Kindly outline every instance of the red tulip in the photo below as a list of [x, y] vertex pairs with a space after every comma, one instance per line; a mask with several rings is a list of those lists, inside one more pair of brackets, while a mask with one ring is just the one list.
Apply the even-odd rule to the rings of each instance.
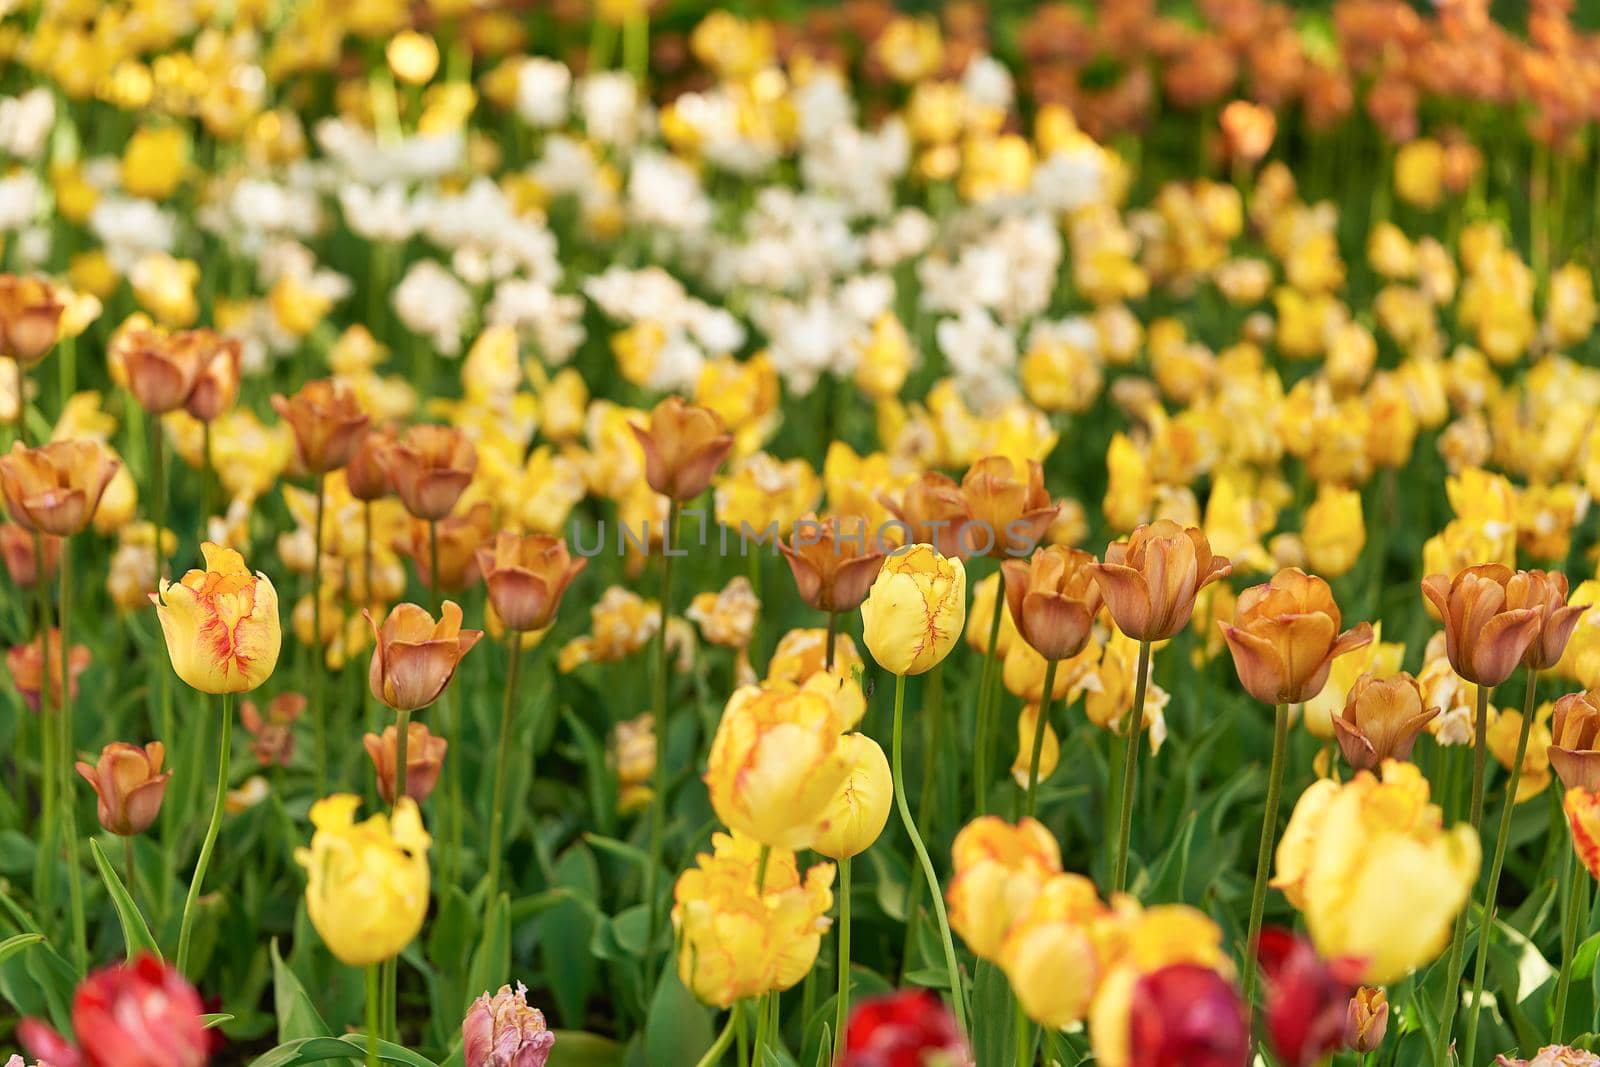
[[179, 973], [152, 955], [142, 955], [132, 961], [91, 973], [77, 988], [72, 1007], [72, 1026], [79, 1045], [75, 1048], [40, 1019], [25, 1020], [18, 1030], [19, 1039], [32, 1055], [54, 1067], [202, 1067], [209, 1057], [210, 1041], [202, 1022], [203, 1006], [198, 994]]
[[1129, 1013], [1130, 1041], [1129, 1067], [1246, 1067], [1249, 1055], [1249, 1025], [1241, 999], [1231, 982], [1212, 969], [1193, 964], [1171, 965], [1143, 976], [1134, 987]]
[[1257, 954], [1266, 983], [1265, 1031], [1272, 1050], [1284, 1067], [1306, 1067], [1323, 1062], [1329, 1054], [1343, 1047], [1350, 1001], [1359, 986], [1364, 964], [1359, 960], [1344, 958], [1324, 962], [1309, 941], [1282, 929], [1269, 929], [1262, 932]]
[[924, 990], [908, 990], [891, 995], [864, 1000], [853, 1012], [846, 1028], [844, 1050], [837, 1067], [930, 1067], [935, 1063], [957, 1067], [972, 1064], [972, 1057], [954, 1019], [937, 995]]

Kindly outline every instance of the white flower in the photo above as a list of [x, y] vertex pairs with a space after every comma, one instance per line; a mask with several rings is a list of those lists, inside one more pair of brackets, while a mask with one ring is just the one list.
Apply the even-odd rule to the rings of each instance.
[[462, 334], [474, 305], [468, 290], [456, 277], [434, 260], [424, 259], [413, 264], [392, 294], [392, 303], [398, 317], [408, 329], [429, 339], [441, 353], [451, 357], [460, 353]]
[[637, 85], [628, 73], [614, 71], [591, 74], [584, 77], [578, 87], [579, 108], [587, 133], [598, 142], [614, 147], [628, 147], [639, 137], [645, 124]]
[[485, 320], [490, 324], [511, 326], [521, 335], [531, 338], [547, 365], [565, 364], [585, 338], [586, 332], [582, 322], [584, 307], [583, 298], [570, 294], [558, 294], [542, 284], [527, 279], [512, 277], [499, 281], [485, 310]]
[[970, 307], [957, 318], [943, 320], [936, 326], [935, 339], [953, 371], [958, 386], [969, 408], [980, 414], [990, 410], [1017, 394], [1013, 371], [1017, 357], [1016, 339], [1013, 333], [981, 308]]
[[[98, 201], [89, 219], [89, 228], [105, 247], [109, 259], [119, 272], [126, 274], [143, 255], [152, 251], [169, 252], [174, 248], [176, 239], [176, 221], [172, 215], [151, 201], [127, 197], [105, 196]], [[0, 205], [5, 203], [4, 189], [6, 182], [0, 180]], [[4, 210], [0, 208], [0, 220], [7, 217]]]
[[1105, 151], [1086, 137], [1075, 146], [1055, 151], [1036, 166], [1032, 176], [1032, 194], [1044, 209], [1056, 212], [1070, 212], [1089, 204], [1106, 202], [1109, 198], [1111, 173]]
[[662, 152], [647, 149], [634, 158], [627, 185], [627, 206], [630, 217], [638, 224], [677, 231], [700, 230], [710, 225], [713, 213], [712, 205], [693, 170], [680, 159]]
[[831, 137], [844, 127], [853, 127], [855, 119], [855, 105], [842, 76], [830, 68], [822, 68], [812, 77], [792, 92], [791, 99], [796, 112], [799, 139], [803, 144], [812, 145]]
[[1006, 67], [992, 56], [985, 54], [975, 57], [969, 61], [961, 79], [963, 93], [970, 102], [979, 106], [1003, 112], [1009, 111], [1014, 100], [1014, 80]]
[[522, 61], [517, 71], [517, 92], [515, 104], [517, 114], [525, 121], [535, 127], [549, 128], [561, 125], [567, 117], [572, 79], [571, 71], [561, 62], [543, 57], [530, 57]]
[[42, 154], [55, 121], [54, 97], [48, 89], [35, 88], [17, 97], [0, 100], [0, 151], [23, 160], [34, 160]]
[[375, 187], [353, 182], [342, 182], [338, 189], [338, 198], [345, 221], [353, 233], [369, 241], [399, 243], [408, 239], [416, 232], [416, 222], [404, 187], [399, 181], [391, 181]]
[[30, 171], [20, 171], [0, 179], [0, 230], [17, 230], [31, 223], [39, 211], [42, 190], [38, 181]]
[[584, 193], [594, 185], [598, 164], [593, 151], [588, 143], [565, 134], [555, 133], [545, 140], [540, 158], [528, 171], [530, 176], [553, 196], [571, 195]]
[[915, 207], [906, 207], [896, 212], [887, 223], [868, 233], [865, 242], [867, 260], [871, 265], [880, 269], [891, 268], [906, 260], [920, 255], [928, 249], [935, 236], [935, 223], [926, 213]]
[[377, 186], [393, 180], [424, 180], [440, 178], [458, 169], [465, 160], [465, 135], [459, 130], [431, 135], [420, 134], [391, 143], [381, 142], [365, 129], [341, 119], [325, 118], [315, 126], [315, 139], [325, 152], [348, 177], [365, 184]]

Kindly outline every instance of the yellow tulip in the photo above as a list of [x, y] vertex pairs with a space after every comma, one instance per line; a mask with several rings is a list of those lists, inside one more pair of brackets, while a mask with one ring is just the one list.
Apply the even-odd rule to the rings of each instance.
[[206, 568], [190, 570], [178, 583], [163, 579], [151, 600], [155, 603], [174, 670], [190, 687], [212, 694], [251, 691], [272, 674], [280, 652], [281, 634], [277, 592], [265, 574], [251, 574], [239, 552], [208, 542], [202, 544]]
[[1078, 874], [1064, 873], [1050, 878], [1012, 926], [1001, 945], [999, 961], [1021, 1005], [1031, 1019], [1052, 1029], [1062, 1029], [1083, 1020], [1107, 963], [1103, 942], [1096, 933], [1112, 913], [1099, 899], [1092, 882]]
[[997, 960], [1005, 936], [1015, 920], [1028, 908], [1050, 878], [1062, 872], [1059, 845], [1049, 831], [1035, 819], [1025, 818], [1014, 826], [995, 816], [981, 816], [964, 826], [952, 843], [953, 876], [945, 896], [949, 904], [949, 925], [980, 959]]
[[917, 545], [887, 558], [862, 607], [864, 641], [878, 664], [896, 675], [922, 674], [944, 659], [960, 636], [965, 618], [965, 569], [959, 559], [943, 557], [929, 545]]
[[182, 126], [173, 125], [156, 128], [141, 128], [130, 137], [125, 148], [121, 164], [122, 187], [131, 195], [157, 200], [165, 200], [173, 194], [182, 180], [187, 166], [187, 138]]
[[812, 846], [816, 852], [833, 859], [846, 859], [862, 853], [876, 841], [887, 823], [892, 799], [892, 779], [888, 761], [881, 747], [865, 734], [853, 733], [840, 738], [840, 747], [850, 768], [848, 776], [829, 804], [821, 821], [818, 835]]
[[296, 849], [295, 860], [308, 871], [306, 903], [309, 918], [331, 952], [347, 966], [366, 966], [396, 957], [419, 933], [428, 909], [430, 878], [427, 853], [431, 840], [423, 826], [417, 805], [409, 796], [401, 799], [392, 817], [379, 813], [358, 824], [354, 820], [361, 798], [351, 794], [337, 794], [315, 802], [309, 815], [315, 829], [310, 848]]
[[1390, 760], [1382, 765], [1382, 780], [1365, 771], [1341, 785], [1325, 779], [1312, 784], [1299, 800], [1277, 851], [1277, 874], [1273, 882], [1306, 917], [1309, 933], [1324, 958], [1346, 956], [1366, 960], [1365, 983], [1385, 986], [1438, 956], [1447, 945], [1456, 916], [1469, 900], [1482, 857], [1478, 835], [1467, 825], [1444, 829], [1441, 809], [1429, 801], [1428, 782], [1414, 765]]
[[830, 804], [850, 774], [850, 763], [840, 742], [843, 723], [833, 701], [812, 688], [797, 689], [789, 685], [743, 686], [728, 701], [712, 744], [705, 779], [717, 817], [735, 831], [773, 848], [796, 849], [811, 847]]
[[1366, 535], [1360, 495], [1357, 490], [1330, 485], [1319, 486], [1316, 499], [1305, 512], [1302, 536], [1309, 564], [1315, 572], [1329, 579], [1336, 578], [1348, 572], [1357, 562], [1365, 545]]

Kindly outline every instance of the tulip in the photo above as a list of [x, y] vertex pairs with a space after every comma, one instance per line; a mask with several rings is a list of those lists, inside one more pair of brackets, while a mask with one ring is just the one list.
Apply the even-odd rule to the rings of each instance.
[[1009, 926], [999, 950], [998, 961], [1028, 1018], [1050, 1029], [1064, 1029], [1083, 1020], [1109, 960], [1105, 957], [1109, 944], [1099, 930], [1110, 919], [1112, 912], [1100, 901], [1091, 881], [1076, 874], [1052, 874]]
[[1013, 825], [995, 816], [981, 816], [966, 824], [952, 843], [953, 873], [947, 893], [950, 926], [980, 959], [996, 960], [1008, 930], [1053, 876], [1061, 873], [1060, 849], [1053, 835], [1038, 821], [1028, 817]]
[[564, 539], [537, 534], [521, 535], [501, 531], [490, 545], [477, 549], [476, 560], [487, 587], [490, 602], [498, 616], [508, 629], [519, 632], [542, 630], [551, 624], [568, 586], [587, 566], [588, 559], [571, 557]]
[[276, 765], [288, 767], [294, 752], [293, 725], [304, 712], [307, 702], [305, 697], [297, 693], [283, 693], [271, 699], [264, 717], [251, 699], [245, 699], [241, 704], [240, 713], [241, 723], [254, 740], [251, 747], [261, 766]]
[[1212, 555], [1205, 533], [1194, 527], [1186, 528], [1167, 519], [1138, 527], [1127, 540], [1114, 542], [1107, 549], [1104, 562], [1090, 565], [1114, 622], [1123, 633], [1139, 641], [1160, 641], [1172, 637], [1186, 625], [1193, 610], [1196, 594], [1204, 587], [1227, 576], [1232, 568], [1226, 557]]
[[527, 1005], [525, 986], [519, 981], [515, 988], [503, 985], [494, 995], [482, 994], [472, 1004], [462, 1022], [463, 1052], [465, 1067], [544, 1067], [556, 1040], [554, 1032], [548, 1029], [542, 1012]]
[[180, 343], [171, 336], [150, 330], [138, 330], [124, 336], [120, 345], [114, 344], [111, 356], [114, 377], [119, 373], [141, 407], [151, 415], [165, 414], [184, 406], [197, 384], [203, 365], [203, 353], [199, 346]]
[[1513, 1059], [1507, 1056], [1498, 1056], [1495, 1061], [1498, 1067], [1600, 1067], [1600, 1055], [1588, 1051], [1567, 1046], [1550, 1045], [1540, 1049], [1532, 1059]]
[[121, 741], [105, 745], [95, 765], [80, 760], [74, 767], [95, 791], [98, 799], [97, 813], [101, 825], [107, 832], [126, 837], [142, 833], [152, 825], [159, 813], [171, 773], [161, 773], [165, 750], [161, 742], [155, 740], [142, 748]]
[[1346, 1025], [1363, 963], [1358, 960], [1323, 961], [1309, 942], [1283, 929], [1270, 929], [1262, 932], [1258, 952], [1267, 990], [1265, 1025], [1269, 1045], [1282, 1067], [1313, 1067], [1344, 1046]]
[[1368, 644], [1373, 633], [1370, 624], [1364, 622], [1339, 634], [1341, 615], [1326, 582], [1294, 567], [1279, 571], [1270, 582], [1247, 589], [1238, 598], [1233, 624], [1222, 627], [1243, 686], [1257, 699], [1272, 705], [1299, 703], [1316, 695], [1323, 688], [1334, 658]]
[[77, 1042], [76, 1049], [41, 1020], [26, 1019], [18, 1029], [19, 1041], [35, 1056], [52, 1067], [202, 1067], [209, 1058], [210, 1041], [203, 1019], [203, 1002], [178, 969], [167, 965], [151, 954], [141, 954], [131, 961], [99, 970], [85, 977], [74, 994], [71, 1012], [72, 1029]]
[[436, 522], [414, 521], [411, 526], [409, 539], [397, 542], [397, 546], [410, 556], [424, 585], [435, 591], [462, 591], [474, 584], [480, 576], [477, 552], [491, 541], [494, 534], [493, 504], [486, 500], [479, 500], [467, 508]]
[[1548, 751], [1550, 763], [1565, 787], [1569, 789], [1576, 787], [1592, 791], [1600, 788], [1600, 699], [1591, 691], [1563, 695], [1555, 702], [1551, 724], [1552, 743]]
[[386, 449], [396, 441], [392, 430], [373, 428], [363, 434], [345, 467], [346, 482], [352, 496], [363, 502], [375, 501], [389, 494], [392, 489], [385, 462]]
[[[407, 772], [404, 777], [406, 794], [420, 805], [431, 795], [440, 775], [448, 745], [445, 739], [431, 734], [426, 725], [414, 721], [406, 724], [409, 736], [406, 748]], [[398, 735], [397, 727], [386, 726], [381, 737], [370, 732], [364, 735], [363, 744], [373, 763], [379, 795], [388, 806], [395, 802]]]
[[0, 487], [13, 520], [30, 531], [65, 538], [86, 529], [120, 464], [102, 444], [93, 440], [55, 441], [30, 450], [17, 441], [10, 452], [0, 457]]
[[909, 989], [863, 1001], [852, 1014], [842, 1036], [842, 1052], [836, 1067], [871, 1067], [948, 1064], [952, 1067], [963, 1067], [972, 1062], [972, 1055], [956, 1020], [937, 995], [925, 989]]
[[1517, 571], [1506, 584], [1506, 607], [1510, 609], [1528, 608], [1538, 613], [1539, 621], [1534, 639], [1530, 642], [1522, 658], [1523, 665], [1533, 671], [1549, 670], [1560, 661], [1580, 617], [1589, 607], [1581, 604], [1567, 605], [1568, 583], [1565, 574], [1536, 570]]
[[[1437, 573], [1422, 580], [1422, 592], [1445, 624], [1447, 654], [1452, 666], [1462, 678], [1481, 687], [1492, 688], [1504, 682], [1540, 635], [1550, 608], [1541, 602], [1540, 607], [1514, 606], [1510, 601], [1511, 585], [1516, 573], [1501, 564], [1487, 564], [1465, 568], [1452, 579]], [[1534, 583], [1518, 582], [1519, 601], [1533, 603]]]
[[408, 428], [403, 435], [379, 452], [379, 459], [395, 492], [411, 515], [427, 521], [436, 521], [448, 515], [472, 480], [477, 464], [476, 450], [470, 440], [452, 426], [418, 425]]
[[972, 554], [971, 536], [967, 528], [973, 520], [972, 510], [960, 486], [947, 476], [934, 470], [923, 473], [906, 487], [898, 500], [880, 494], [879, 501], [894, 517], [908, 544], [930, 544], [943, 556], [965, 560]]
[[801, 599], [815, 609], [831, 615], [856, 610], [866, 596], [883, 564], [884, 553], [876, 543], [864, 517], [851, 515], [825, 517], [819, 521], [813, 513], [807, 513], [795, 526], [790, 542], [780, 542], [779, 546], [789, 566]]
[[273, 408], [293, 429], [300, 466], [308, 473], [318, 475], [344, 467], [355, 453], [368, 426], [369, 418], [362, 410], [355, 393], [344, 383], [329, 379], [308, 381], [291, 399], [275, 393], [271, 400]]
[[[50, 705], [59, 707], [61, 703], [61, 685], [63, 674], [61, 659], [61, 638], [59, 628], [51, 627], [43, 637], [44, 659], [41, 654], [41, 641], [37, 639], [9, 649], [6, 655], [6, 666], [12, 682], [30, 710], [37, 712], [42, 709], [47, 691]], [[73, 645], [68, 652], [67, 673], [70, 697], [76, 699], [79, 689], [78, 680], [90, 663], [90, 651], [85, 645]]]
[[[21, 588], [30, 588], [40, 581], [49, 582], [55, 575], [61, 557], [62, 539], [48, 535], [40, 535], [37, 541], [32, 533], [16, 522], [0, 522], [0, 558], [12, 583]], [[38, 555], [35, 551], [36, 543], [43, 549]], [[41, 555], [43, 563], [41, 575]]]
[[943, 557], [929, 545], [920, 544], [887, 557], [861, 608], [864, 641], [878, 664], [898, 676], [924, 673], [945, 658], [959, 637], [965, 618], [965, 570], [960, 560]]
[[438, 622], [425, 610], [412, 603], [401, 603], [392, 609], [380, 627], [364, 609], [374, 637], [374, 649], [369, 672], [369, 687], [374, 697], [396, 711], [416, 711], [435, 702], [448, 684], [461, 660], [482, 636], [482, 631], [461, 629], [462, 611], [453, 601], [444, 601]]
[[1384, 989], [1362, 985], [1349, 1000], [1343, 1044], [1353, 1051], [1363, 1055], [1376, 1050], [1381, 1044], [1386, 1033], [1389, 1014], [1389, 1003]]
[[832, 859], [846, 861], [868, 849], [881, 834], [887, 822], [892, 800], [892, 785], [888, 761], [880, 746], [871, 738], [859, 733], [850, 733], [838, 739], [842, 758], [849, 768], [847, 776], [828, 804], [818, 824], [818, 834], [811, 846], [813, 850]]
[[[1245, 1007], [1232, 983], [1213, 969], [1192, 964], [1175, 964], [1143, 976], [1134, 987], [1129, 1013], [1129, 1056], [1126, 1067], [1168, 1067], [1177, 1063], [1190, 1067], [1245, 1067], [1250, 1058], [1250, 1029]], [[1105, 1067], [1119, 1067], [1113, 1063], [1105, 1063]]]
[[1090, 566], [1096, 561], [1089, 553], [1060, 545], [1035, 551], [1030, 561], [1008, 560], [1004, 562], [1006, 602], [1010, 617], [1015, 621], [1018, 634], [1047, 660], [1065, 660], [1077, 655], [1090, 641], [1093, 621], [1100, 608], [1101, 594]]
[[210, 330], [194, 330], [178, 336], [174, 341], [195, 345], [199, 350], [200, 369], [193, 388], [182, 406], [189, 414], [204, 423], [212, 422], [233, 407], [239, 395], [242, 346], [238, 339], [222, 336]]
[[1386, 759], [1408, 760], [1418, 734], [1440, 713], [1438, 708], [1425, 708], [1421, 686], [1412, 675], [1403, 672], [1388, 678], [1379, 678], [1370, 673], [1363, 674], [1351, 688], [1342, 714], [1332, 719], [1335, 735], [1347, 762], [1356, 770], [1376, 770]]
[[968, 470], [961, 483], [961, 491], [973, 518], [966, 530], [970, 551], [1000, 559], [1024, 556], [1040, 543], [1059, 510], [1044, 487], [1042, 466], [1038, 461], [1016, 462], [1005, 456], [992, 455], [981, 459]]
[[393, 819], [380, 812], [357, 824], [354, 819], [361, 798], [350, 794], [336, 794], [313, 803], [310, 815], [315, 831], [309, 848], [296, 849], [295, 859], [307, 871], [306, 908], [312, 923], [333, 955], [349, 966], [365, 966], [388, 960], [399, 954], [419, 933], [428, 908], [430, 879], [427, 855], [431, 840], [424, 829], [417, 806], [409, 797], [402, 797], [395, 806]]
[[667, 396], [651, 411], [647, 428], [629, 424], [644, 453], [646, 480], [652, 490], [679, 504], [695, 498], [707, 489], [715, 472], [733, 446], [733, 437], [725, 432], [720, 418], [710, 409], [687, 403], [677, 396]]
[[190, 686], [204, 693], [238, 693], [256, 688], [272, 673], [280, 653], [281, 635], [277, 593], [271, 581], [263, 574], [251, 574], [239, 552], [208, 542], [201, 544], [206, 569], [192, 569], [177, 583], [162, 579], [157, 593], [149, 594], [155, 604], [174, 671]]
[[2, 274], [0, 278], [0, 356], [16, 362], [20, 381], [21, 370], [40, 361], [56, 342], [60, 333], [60, 320], [65, 309], [52, 285], [43, 277]]

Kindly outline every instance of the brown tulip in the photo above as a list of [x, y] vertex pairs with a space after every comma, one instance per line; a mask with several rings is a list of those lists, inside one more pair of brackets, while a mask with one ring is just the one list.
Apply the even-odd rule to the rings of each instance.
[[1091, 639], [1093, 622], [1103, 599], [1091, 568], [1096, 559], [1088, 552], [1059, 545], [1036, 550], [1030, 561], [1006, 560], [1002, 565], [1007, 606], [1021, 638], [1047, 660], [1066, 660], [1081, 653]]
[[1508, 601], [1508, 588], [1516, 572], [1501, 564], [1486, 564], [1465, 568], [1451, 580], [1440, 573], [1426, 577], [1421, 584], [1422, 592], [1444, 622], [1447, 656], [1455, 672], [1468, 682], [1489, 687], [1500, 685], [1510, 676], [1540, 632], [1542, 611], [1531, 607], [1514, 607]]
[[[430, 537], [430, 525], [419, 520], [411, 524], [410, 536], [397, 546], [411, 557], [422, 583], [431, 589], [459, 592], [474, 584], [479, 576], [476, 552], [494, 536], [493, 505], [483, 499], [458, 514], [453, 514], [434, 524], [434, 533]], [[433, 542], [437, 539], [438, 575], [433, 574]]]
[[970, 539], [963, 532], [972, 521], [972, 513], [962, 489], [954, 480], [939, 472], [929, 471], [922, 474], [905, 489], [898, 501], [881, 494], [878, 499], [905, 529], [907, 544], [927, 543], [948, 558], [969, 559], [972, 553]]
[[426, 610], [412, 603], [401, 603], [393, 608], [380, 627], [368, 611], [362, 611], [372, 629], [375, 643], [369, 671], [369, 687], [375, 697], [394, 710], [417, 710], [433, 703], [449, 683], [458, 664], [482, 636], [482, 631], [461, 629], [462, 611], [456, 603], [446, 600], [442, 606], [440, 619], [436, 622]]
[[13, 519], [28, 530], [63, 537], [79, 533], [89, 524], [105, 490], [121, 463], [98, 441], [55, 441], [30, 450], [17, 441], [8, 454], [0, 457], [0, 486]]
[[374, 501], [387, 495], [393, 490], [384, 463], [385, 450], [395, 441], [395, 434], [389, 428], [377, 429], [369, 428], [360, 441], [345, 468], [345, 478], [352, 496], [360, 501]]
[[[420, 804], [427, 799], [437, 784], [448, 745], [446, 739], [435, 736], [423, 723], [409, 722], [408, 727], [406, 757], [406, 795]], [[396, 726], [390, 725], [385, 728], [381, 737], [372, 733], [364, 734], [364, 746], [373, 763], [379, 793], [385, 804], [394, 804], [398, 734]]]
[[97, 813], [101, 825], [107, 832], [126, 837], [145, 832], [158, 816], [171, 774], [161, 770], [165, 752], [162, 742], [154, 741], [143, 747], [115, 741], [103, 748], [95, 764], [79, 761], [75, 768], [95, 791], [98, 797]]
[[1188, 623], [1199, 590], [1231, 573], [1231, 562], [1225, 557], [1213, 555], [1203, 530], [1164, 519], [1137, 527], [1128, 539], [1108, 544], [1104, 562], [1090, 565], [1112, 619], [1124, 634], [1139, 641], [1158, 641], [1172, 637]]
[[1368, 644], [1372, 639], [1372, 628], [1366, 621], [1340, 634], [1341, 614], [1326, 581], [1295, 568], [1284, 568], [1268, 582], [1242, 591], [1237, 601], [1233, 624], [1222, 624], [1223, 634], [1230, 648], [1241, 684], [1253, 697], [1269, 704], [1299, 703], [1318, 695], [1324, 686], [1334, 658]]
[[193, 345], [199, 352], [200, 369], [193, 388], [184, 404], [185, 411], [202, 422], [211, 422], [232, 408], [237, 400], [240, 388], [241, 343], [236, 339], [223, 336], [208, 328], [176, 335], [174, 343]]
[[49, 282], [39, 276], [0, 275], [0, 356], [15, 360], [25, 367], [39, 362], [57, 341], [64, 307]]
[[790, 568], [801, 599], [814, 609], [831, 614], [853, 611], [860, 606], [883, 564], [884, 553], [864, 517], [853, 515], [832, 515], [819, 519], [809, 512], [795, 524], [789, 542], [780, 542], [779, 546]]
[[[2, 522], [0, 526], [0, 557], [13, 584], [22, 588], [30, 588], [41, 579], [47, 582], [53, 578], [59, 564], [62, 543], [60, 538], [49, 535], [38, 535], [41, 554], [35, 553], [36, 535], [15, 522]], [[39, 554], [43, 555], [43, 574], [41, 574]]]
[[[9, 649], [6, 656], [6, 666], [14, 685], [31, 711], [39, 712], [46, 692], [51, 705], [59, 707], [61, 703], [61, 641], [59, 628], [52, 627], [47, 631], [44, 643], [48, 654], [48, 664], [41, 652], [41, 643], [37, 638]], [[70, 694], [75, 700], [78, 693], [78, 679], [90, 665], [91, 655], [86, 645], [72, 645], [68, 655]]]
[[265, 716], [260, 712], [252, 699], [243, 700], [240, 711], [242, 726], [253, 737], [251, 748], [261, 766], [277, 765], [288, 766], [292, 760], [294, 749], [293, 725], [303, 713], [307, 705], [307, 698], [299, 693], [287, 692], [274, 697], [268, 704]]
[[361, 409], [355, 393], [346, 384], [329, 379], [308, 381], [291, 399], [275, 394], [271, 399], [272, 407], [292, 428], [301, 465], [308, 474], [321, 474], [344, 467], [355, 452], [368, 425], [369, 418]]
[[477, 464], [476, 451], [471, 441], [456, 428], [436, 425], [417, 425], [409, 428], [394, 442], [381, 450], [379, 457], [393, 488], [408, 511], [417, 518], [429, 521], [441, 519], [448, 515], [472, 480]]
[[198, 346], [177, 343], [172, 336], [149, 330], [138, 330], [122, 336], [113, 347], [112, 359], [119, 359], [128, 388], [143, 409], [152, 414], [164, 414], [184, 406], [195, 387], [202, 369], [202, 351]]
[[572, 558], [564, 539], [545, 535], [500, 532], [492, 543], [477, 550], [477, 565], [485, 580], [491, 605], [507, 629], [520, 632], [542, 630], [551, 625], [569, 584], [587, 567], [587, 558]]
[[1031, 460], [1024, 465], [1004, 456], [988, 456], [973, 464], [962, 480], [961, 489], [971, 513], [973, 525], [968, 530], [971, 552], [1001, 559], [1024, 556], [1040, 543], [1059, 510], [1044, 487], [1042, 464]]
[[1506, 606], [1513, 609], [1526, 608], [1536, 611], [1539, 616], [1539, 625], [1522, 658], [1523, 665], [1533, 670], [1545, 670], [1554, 666], [1560, 659], [1580, 617], [1589, 605], [1567, 605], [1568, 581], [1563, 573], [1538, 570], [1517, 571], [1506, 585]]
[[1551, 724], [1552, 741], [1548, 751], [1550, 764], [1566, 788], [1581, 788], [1591, 791], [1600, 790], [1600, 698], [1590, 691], [1564, 695], [1555, 702]]
[[648, 428], [630, 426], [644, 453], [647, 482], [653, 490], [677, 502], [692, 500], [708, 487], [712, 477], [732, 447], [733, 438], [725, 432], [720, 418], [709, 409], [685, 402], [678, 396], [668, 396], [651, 411]]
[[1425, 708], [1421, 686], [1412, 675], [1404, 672], [1382, 679], [1370, 673], [1363, 674], [1350, 689], [1343, 712], [1331, 721], [1346, 761], [1356, 770], [1375, 770], [1387, 759], [1408, 760], [1417, 737], [1430, 721], [1439, 714], [1439, 708]]

